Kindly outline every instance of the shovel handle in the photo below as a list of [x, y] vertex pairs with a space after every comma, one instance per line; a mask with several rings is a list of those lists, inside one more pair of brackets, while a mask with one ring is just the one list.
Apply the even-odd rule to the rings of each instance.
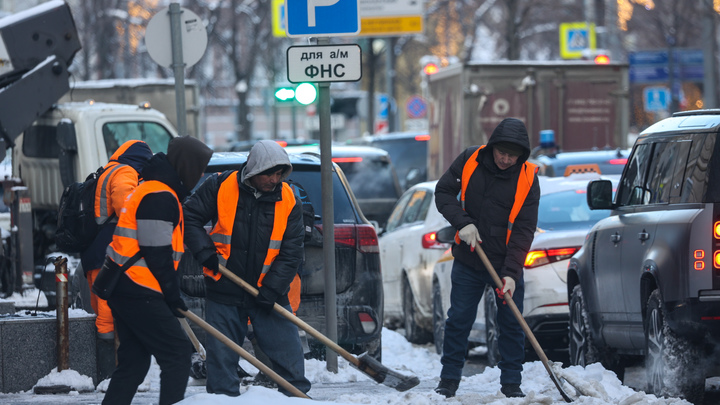
[[200, 356], [202, 360], [206, 360], [206, 352], [203, 346], [199, 341], [185, 318], [178, 318], [179, 321], [183, 329], [186, 333], [190, 339], [196, 351]]
[[[504, 295], [505, 302], [511, 309], [514, 315], [541, 361], [566, 402], [571, 402], [572, 400], [564, 391], [561, 386], [558, 379], [550, 366], [549, 361], [544, 352], [512, 298], [511, 293], [507, 292]], [[488, 258], [483, 249], [478, 245], [475, 250], [493, 279], [497, 287], [501, 291], [503, 287], [503, 283]]]
[[[305, 322], [275, 302], [273, 309], [281, 315], [289, 320], [315, 338], [340, 355], [356, 367], [360, 366], [360, 360]], [[219, 269], [220, 273], [228, 278], [240, 286], [254, 297], [258, 296], [258, 290], [250, 284], [229, 270], [224, 265], [220, 264]]]
[[309, 397], [295, 387], [260, 361], [253, 356], [239, 345], [227, 337], [194, 313], [178, 309], [178, 311], [226, 345], [254, 366], [267, 375], [280, 386], [297, 397], [310, 399]]

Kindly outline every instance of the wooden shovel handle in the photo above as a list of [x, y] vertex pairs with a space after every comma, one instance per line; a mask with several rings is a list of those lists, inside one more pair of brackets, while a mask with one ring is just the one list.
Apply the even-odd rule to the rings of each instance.
[[247, 351], [206, 322], [203, 319], [191, 312], [178, 309], [178, 311], [226, 345], [254, 366], [267, 375], [280, 386], [297, 397], [310, 399], [309, 397], [295, 387], [260, 361], [254, 357]]
[[[336, 343], [290, 312], [275, 302], [273, 309], [315, 338], [357, 367], [360, 365], [360, 360], [356, 357], [341, 347]], [[220, 273], [240, 286], [249, 293], [255, 297], [258, 295], [258, 290], [254, 287], [222, 265], [220, 263], [219, 268]]]

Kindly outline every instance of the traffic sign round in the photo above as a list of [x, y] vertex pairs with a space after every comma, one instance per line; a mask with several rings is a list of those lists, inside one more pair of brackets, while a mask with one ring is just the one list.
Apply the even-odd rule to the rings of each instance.
[[[169, 7], [160, 11], [151, 18], [146, 28], [145, 40], [148, 53], [155, 62], [164, 67], [172, 67], [172, 52], [171, 29]], [[181, 27], [181, 35], [183, 63], [188, 67], [193, 65], [199, 61], [206, 49], [208, 40], [206, 29], [200, 17], [189, 9], [181, 7], [180, 21]]]
[[427, 106], [425, 101], [422, 97], [418, 96], [411, 96], [406, 103], [406, 111], [409, 118], [425, 118], [427, 111]]

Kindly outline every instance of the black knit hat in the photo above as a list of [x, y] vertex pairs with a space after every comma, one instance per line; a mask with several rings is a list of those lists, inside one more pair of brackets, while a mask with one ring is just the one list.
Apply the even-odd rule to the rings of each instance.
[[515, 143], [509, 142], [499, 142], [494, 144], [492, 146], [501, 152], [514, 156], [520, 156], [524, 152], [523, 147]]

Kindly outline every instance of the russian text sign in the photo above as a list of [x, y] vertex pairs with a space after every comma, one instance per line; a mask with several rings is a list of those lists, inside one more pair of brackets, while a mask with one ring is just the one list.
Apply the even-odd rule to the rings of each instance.
[[360, 46], [356, 44], [338, 45], [292, 46], [287, 49], [287, 69], [288, 79], [291, 83], [314, 82], [349, 82], [361, 80], [362, 74], [362, 63]]

